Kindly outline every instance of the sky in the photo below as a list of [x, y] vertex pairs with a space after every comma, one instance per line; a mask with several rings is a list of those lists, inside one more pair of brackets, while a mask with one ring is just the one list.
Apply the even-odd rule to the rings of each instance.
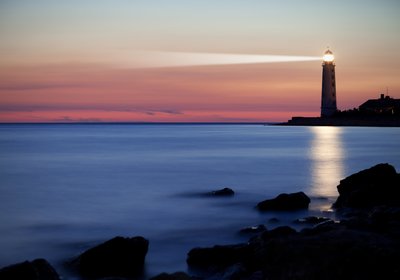
[[[43, 0], [0, 0], [0, 122], [263, 122], [284, 121], [294, 116], [319, 116], [320, 108], [322, 67], [320, 58], [329, 45], [335, 56], [338, 109], [342, 110], [357, 107], [365, 101], [387, 92], [394, 98], [400, 98], [400, 29], [400, 1], [396, 0], [274, 0], [71, 0], [65, 1]], [[226, 64], [217, 60], [218, 55], [303, 56], [318, 58], [304, 61], [265, 63], [245, 62]], [[190, 58], [201, 58], [204, 53], [218, 62], [177, 65], [160, 63], [160, 53], [170, 55], [174, 62], [180, 61], [173, 55], [182, 54]], [[140, 63], [144, 58], [153, 67], [145, 67]]]

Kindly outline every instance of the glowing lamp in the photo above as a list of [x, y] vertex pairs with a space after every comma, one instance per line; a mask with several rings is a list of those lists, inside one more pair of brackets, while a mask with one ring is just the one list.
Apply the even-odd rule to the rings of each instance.
[[333, 62], [334, 60], [334, 56], [332, 52], [328, 49], [324, 54], [323, 57], [323, 61], [326, 62]]

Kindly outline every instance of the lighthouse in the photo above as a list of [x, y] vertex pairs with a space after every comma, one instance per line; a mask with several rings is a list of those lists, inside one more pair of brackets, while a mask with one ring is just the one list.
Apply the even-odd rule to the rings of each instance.
[[322, 85], [321, 108], [321, 117], [329, 117], [333, 115], [337, 111], [336, 98], [336, 93], [335, 70], [335, 66], [333, 53], [329, 49], [324, 53], [322, 67], [323, 68], [322, 75]]

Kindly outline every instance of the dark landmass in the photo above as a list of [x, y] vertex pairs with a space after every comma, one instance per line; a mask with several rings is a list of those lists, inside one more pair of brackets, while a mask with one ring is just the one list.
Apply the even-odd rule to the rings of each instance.
[[[238, 244], [220, 245], [204, 248], [194, 248], [188, 252], [187, 261], [190, 273], [197, 276], [192, 276], [184, 272], [178, 272], [170, 274], [163, 273], [151, 279], [157, 280], [218, 279], [234, 280], [243, 279], [253, 280], [264, 279], [272, 280], [291, 279], [301, 280], [310, 279], [400, 279], [400, 268], [398, 264], [400, 259], [400, 176], [390, 164], [380, 164], [354, 174], [340, 181], [338, 186], [339, 196], [333, 206], [338, 220], [334, 221], [326, 217], [305, 217], [294, 222], [310, 225], [299, 232], [288, 226], [282, 226], [269, 230], [262, 225], [243, 229], [241, 233], [253, 236], [247, 242]], [[126, 238], [116, 237], [85, 252], [70, 263], [70, 267], [86, 279], [141, 279], [149, 242], [142, 237]], [[40, 259], [8, 266], [0, 270], [0, 279], [55, 280], [61, 279], [47, 261]], [[286, 208], [288, 193], [268, 201], [273, 204], [280, 202], [286, 207], [277, 206], [279, 210], [289, 211], [300, 208]], [[302, 206], [308, 207], [309, 199], [304, 193], [296, 193], [292, 196], [306, 203]]]
[[293, 117], [290, 121], [283, 123], [278, 124], [280, 125], [295, 126], [356, 126], [379, 127], [400, 127], [400, 117], [396, 116], [334, 116], [330, 117]]
[[384, 127], [400, 127], [400, 99], [395, 99], [381, 93], [380, 98], [367, 100], [357, 108], [342, 111], [338, 110], [331, 117], [294, 117], [286, 123], [282, 123], [281, 125], [301, 126], [361, 126]]

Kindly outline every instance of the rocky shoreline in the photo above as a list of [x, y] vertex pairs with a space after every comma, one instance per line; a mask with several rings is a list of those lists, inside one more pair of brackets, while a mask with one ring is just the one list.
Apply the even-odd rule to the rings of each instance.
[[[400, 279], [400, 268], [398, 264], [400, 257], [400, 176], [390, 164], [380, 164], [354, 174], [340, 181], [338, 187], [339, 197], [333, 205], [338, 219], [334, 221], [326, 217], [305, 217], [295, 222], [308, 225], [304, 230], [297, 231], [288, 226], [282, 226], [269, 230], [263, 225], [242, 229], [241, 233], [254, 235], [246, 243], [199, 248], [194, 248], [188, 252], [187, 263], [191, 275], [181, 272], [170, 274], [163, 273], [151, 279], [301, 279]], [[66, 265], [84, 279], [141, 279], [149, 243], [145, 238], [137, 236], [130, 238], [116, 237], [84, 252], [73, 260]], [[5, 267], [0, 270], [0, 279], [55, 280], [61, 278], [50, 264], [44, 258]], [[310, 201], [306, 194], [301, 192], [292, 194], [282, 194], [273, 199], [262, 201], [257, 206], [258, 211], [290, 211], [308, 208]], [[214, 196], [234, 196], [233, 190], [225, 188], [210, 193]]]

